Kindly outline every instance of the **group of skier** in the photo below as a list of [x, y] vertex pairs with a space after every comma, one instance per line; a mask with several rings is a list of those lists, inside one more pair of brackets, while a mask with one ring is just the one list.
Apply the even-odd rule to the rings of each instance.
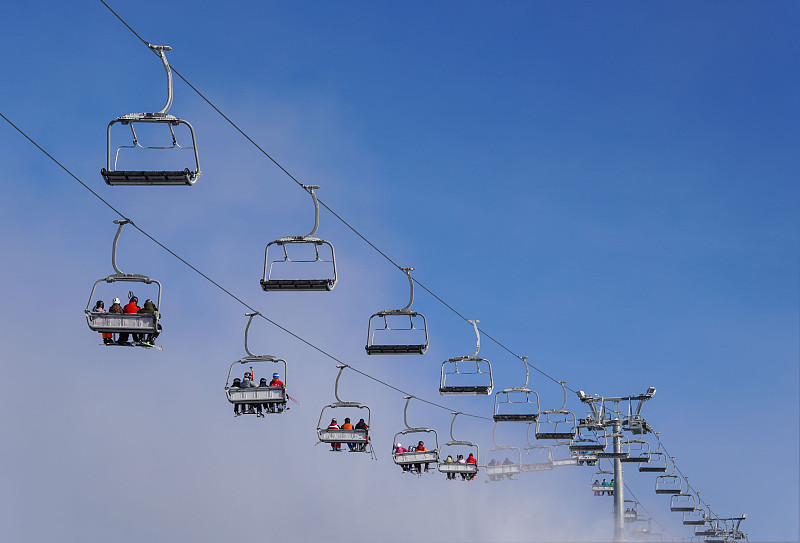
[[[282, 413], [286, 408], [286, 401], [278, 403], [274, 402], [261, 402], [249, 404], [238, 403], [234, 403], [234, 415], [239, 416], [243, 414], [255, 414], [259, 417], [264, 417], [264, 411], [271, 413]], [[245, 389], [249, 388], [274, 387], [284, 388], [284, 383], [281, 381], [279, 373], [273, 373], [272, 379], [268, 384], [266, 378], [261, 378], [258, 385], [255, 385], [252, 368], [244, 373], [243, 379], [235, 378], [232, 383], [231, 388]]]
[[[148, 298], [140, 309], [138, 305], [138, 299], [131, 291], [129, 294], [129, 303], [123, 307], [119, 298], [115, 297], [107, 313], [124, 314], [155, 314], [158, 310], [153, 301]], [[133, 333], [133, 344], [148, 346], [152, 346], [161, 331], [161, 325], [156, 323], [156, 331], [153, 333]], [[104, 345], [133, 345], [129, 341], [130, 333], [126, 332], [119, 333], [116, 342], [113, 338], [113, 333], [101, 332]], [[106, 313], [103, 300], [97, 300], [96, 304], [91, 311], [93, 313]]]

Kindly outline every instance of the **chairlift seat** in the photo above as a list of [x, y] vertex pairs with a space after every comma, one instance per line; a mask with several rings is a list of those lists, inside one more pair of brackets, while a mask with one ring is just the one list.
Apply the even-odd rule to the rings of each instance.
[[382, 354], [387, 355], [414, 354], [424, 354], [427, 349], [427, 345], [423, 344], [414, 344], [410, 345], [366, 345], [366, 351], [368, 355]]
[[611, 451], [601, 450], [597, 452], [597, 457], [603, 459], [624, 459], [628, 457], [628, 453], [623, 451], [617, 452]]
[[327, 443], [340, 443], [344, 442], [348, 443], [365, 444], [369, 442], [367, 430], [361, 429], [318, 429], [318, 437], [320, 442]]
[[570, 458], [563, 458], [553, 459], [552, 464], [554, 467], [569, 466], [574, 466], [579, 464], [577, 456]]
[[98, 313], [88, 312], [87, 315], [90, 329], [97, 332], [108, 333], [148, 333], [155, 334], [157, 330], [158, 313], [152, 313], [139, 314], [131, 313]]
[[681, 490], [680, 489], [666, 488], [658, 488], [655, 490], [656, 494], [664, 494], [673, 495], [680, 494]]
[[705, 519], [686, 519], [686, 518], [682, 520], [683, 525], [697, 526], [702, 525], [706, 523]]
[[443, 473], [473, 474], [478, 473], [478, 468], [477, 464], [471, 463], [447, 462], [440, 462], [438, 465], [438, 470]]
[[486, 395], [490, 394], [492, 386], [456, 386], [446, 385], [444, 386], [440, 386], [439, 390], [442, 395]]
[[605, 445], [592, 441], [586, 442], [573, 442], [569, 444], [569, 451], [589, 451], [594, 452], [601, 451], [605, 449]]
[[276, 279], [272, 280], [261, 280], [260, 283], [264, 291], [328, 291], [332, 290], [335, 283], [332, 279]]
[[663, 473], [667, 471], [667, 467], [664, 466], [639, 465], [639, 472], [659, 473]]
[[509, 464], [505, 465], [501, 464], [499, 464], [492, 466], [486, 466], [485, 471], [487, 475], [510, 475], [519, 474], [522, 470], [521, 465], [517, 464]]
[[613, 493], [614, 489], [615, 489], [615, 485], [608, 484], [604, 485], [600, 483], [591, 483], [591, 490], [595, 492], [609, 492]]
[[574, 432], [572, 431], [563, 432], [553, 431], [538, 431], [534, 433], [537, 440], [571, 440], [574, 436]]
[[622, 462], [631, 463], [645, 463], [649, 461], [649, 457], [645, 454], [646, 455], [630, 455], [624, 458], [620, 458]]
[[230, 388], [226, 387], [226, 394], [230, 403], [235, 404], [277, 403], [287, 403], [285, 387], [261, 387], [239, 388]]
[[496, 422], [536, 422], [538, 417], [538, 413], [530, 413], [528, 414], [494, 414], [492, 419]]
[[109, 186], [141, 186], [164, 185], [183, 186], [187, 185], [192, 186], [196, 181], [198, 176], [187, 168], [181, 171], [156, 171], [114, 170], [110, 171], [103, 168], [101, 174]]
[[435, 463], [439, 461], [438, 450], [433, 450], [429, 451], [415, 451], [400, 453], [393, 453], [394, 462], [399, 465], [405, 465], [421, 463]]
[[526, 464], [524, 463], [520, 465], [520, 471], [523, 472], [539, 471], [552, 470], [555, 464], [555, 460], [553, 461], [544, 462], [536, 463], [530, 463]]

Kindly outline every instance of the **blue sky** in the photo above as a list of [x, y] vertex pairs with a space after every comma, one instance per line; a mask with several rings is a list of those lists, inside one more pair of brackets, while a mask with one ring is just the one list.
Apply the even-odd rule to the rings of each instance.
[[[743, 528], [753, 541], [798, 540], [798, 203], [798, 6], [794, 3], [485, 3], [155, 2], [111, 5], [149, 42], [172, 45], [169, 62], [303, 183], [320, 185], [319, 197], [437, 295], [548, 375], [593, 394], [624, 395], [659, 388], [644, 414], [705, 500], [721, 515], [749, 513]], [[373, 538], [390, 541], [604, 541], [611, 537], [608, 499], [593, 498], [587, 484], [596, 470], [580, 467], [530, 474], [507, 484], [451, 484], [439, 475], [418, 480], [401, 474], [388, 456], [392, 436], [402, 428], [403, 395], [349, 371], [343, 378], [341, 396], [371, 405], [377, 462], [314, 447], [318, 412], [333, 399], [334, 362], [265, 322], [253, 326], [254, 349], [287, 359], [289, 393], [303, 403], [279, 420], [234, 419], [222, 391], [229, 364], [243, 355], [244, 309], [131, 228], [120, 241], [121, 270], [150, 275], [164, 284], [162, 352], [101, 348], [81, 315], [94, 280], [109, 274], [115, 215], [2, 121], [0, 155], [3, 299], [4, 380], [16, 384], [4, 397], [0, 534], [4, 540], [215, 540], [246, 524], [244, 539], [261, 539], [267, 526], [289, 541], [328, 536], [336, 523], [369, 519]], [[340, 283], [332, 293], [263, 293], [259, 286], [266, 243], [281, 236], [308, 233], [313, 220], [310, 198], [176, 77], [173, 113], [195, 125], [203, 175], [193, 188], [106, 187], [101, 178], [107, 123], [120, 114], [160, 109], [164, 101], [164, 73], [156, 58], [100, 3], [31, 2], [2, 7], [0, 110], [69, 169], [160, 241], [272, 319], [354, 367], [422, 398], [473, 414], [491, 416], [491, 398], [441, 398], [436, 392], [441, 361], [475, 350], [472, 328], [419, 288], [413, 306], [428, 318], [432, 345], [424, 357], [367, 357], [363, 350], [369, 314], [407, 303], [407, 279], [325, 210], [318, 234], [336, 246]], [[625, 482], [651, 515], [672, 534], [692, 535], [653, 488], [653, 477], [629, 469]], [[480, 353], [492, 362], [497, 389], [522, 384], [522, 365], [484, 336]], [[450, 412], [413, 402], [409, 421], [437, 429], [440, 442], [448, 440]], [[460, 416], [454, 436], [492, 447], [492, 424]], [[530, 383], [546, 406], [560, 404], [560, 388], [533, 372]], [[524, 426], [500, 434], [512, 445], [526, 445]], [[441, 511], [477, 510], [469, 519], [448, 520]], [[584, 412], [573, 394], [568, 407]]]

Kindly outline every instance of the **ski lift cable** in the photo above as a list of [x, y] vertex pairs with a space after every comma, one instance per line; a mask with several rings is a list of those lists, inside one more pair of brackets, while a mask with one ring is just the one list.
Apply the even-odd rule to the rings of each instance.
[[[303, 188], [303, 183], [299, 180], [265, 150], [197, 88], [182, 75], [174, 66], [170, 65], [171, 70], [237, 131], [277, 167], [299, 186]], [[319, 198], [318, 203], [323, 207], [384, 258], [399, 270], [403, 271], [402, 267], [341, 216], [328, 206]], [[99, 1], [126, 27], [155, 54], [158, 55], [143, 38], [117, 13], [103, 0]], [[468, 319], [431, 290], [416, 279], [411, 278], [413, 281], [467, 323]], [[522, 356], [517, 354], [487, 332], [481, 329], [484, 335], [516, 358], [522, 359]], [[560, 381], [527, 362], [525, 363], [545, 377], [556, 383]], [[577, 391], [567, 387], [572, 393], [577, 393]]]
[[[0, 111], [0, 116], [26, 139], [99, 200], [115, 213], [150, 240], [207, 281], [252, 312], [258, 313], [260, 317], [289, 335], [339, 364], [344, 364], [352, 370], [376, 382], [407, 396], [412, 394], [353, 367], [321, 348], [258, 311], [244, 300], [204, 273], [136, 224], [121, 211], [98, 194], [29, 136]], [[453, 413], [453, 409], [421, 398], [416, 395], [412, 395], [420, 401]], [[473, 414], [463, 413], [464, 415], [489, 421], [491, 418]]]

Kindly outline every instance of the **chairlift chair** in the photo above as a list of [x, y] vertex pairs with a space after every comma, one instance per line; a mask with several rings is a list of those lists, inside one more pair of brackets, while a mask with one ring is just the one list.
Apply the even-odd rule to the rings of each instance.
[[[335, 383], [335, 396], [337, 401], [326, 406], [322, 409], [318, 423], [317, 432], [319, 443], [326, 443], [330, 444], [341, 443], [346, 443], [354, 445], [349, 452], [371, 452], [371, 447], [369, 435], [369, 431], [371, 423], [371, 412], [369, 406], [354, 402], [345, 402], [340, 400], [338, 393], [338, 386], [341, 375], [347, 365], [336, 365], [339, 370]], [[349, 409], [357, 409], [359, 414], [366, 410], [366, 421], [367, 429], [341, 429], [329, 428], [323, 425], [323, 421], [326, 413], [340, 408]]]
[[656, 481], [655, 492], [658, 494], [663, 494], [676, 495], [682, 493], [682, 486], [680, 477], [673, 475], [661, 475], [656, 477]]
[[570, 440], [574, 437], [576, 430], [576, 418], [574, 413], [566, 410], [567, 397], [565, 383], [564, 381], [559, 381], [563, 391], [563, 403], [561, 407], [557, 409], [547, 410], [542, 411], [538, 417], [536, 423], [536, 429], [535, 433], [536, 439], [543, 440]]
[[682, 524], [692, 526], [700, 526], [704, 525], [707, 521], [705, 513], [702, 509], [696, 507], [692, 511], [688, 511], [683, 513]]
[[[245, 331], [245, 350], [248, 355], [231, 364], [225, 386], [225, 390], [228, 401], [232, 404], [242, 406], [242, 414], [280, 414], [286, 411], [285, 407], [288, 397], [286, 392], [287, 374], [287, 365], [285, 360], [269, 355], [255, 355], [249, 350], [248, 339], [249, 330], [254, 317], [260, 313], [254, 312], [246, 314], [249, 318]], [[231, 387], [231, 380], [234, 367], [238, 364], [246, 366], [260, 363], [283, 364], [283, 386], [260, 386], [245, 388]], [[267, 408], [262, 411], [253, 406], [263, 406]], [[251, 379], [255, 384], [256, 380], [255, 375], [251, 375]], [[249, 405], [250, 411], [244, 408]]]
[[639, 472], [658, 473], [664, 473], [667, 471], [668, 463], [668, 458], [665, 452], [661, 451], [660, 433], [655, 432], [658, 443], [656, 450], [648, 453], [648, 461], [645, 463], [641, 463], [638, 468]]
[[[573, 466], [582, 465], [583, 462], [579, 463], [578, 458], [571, 453], [568, 448], [569, 442], [555, 442], [552, 447], [553, 460], [552, 461], [553, 467]], [[566, 455], [562, 453], [562, 451], [566, 452]], [[596, 463], [596, 456], [595, 461]]]
[[[314, 190], [320, 187], [313, 185], [303, 185], [303, 187], [312, 197], [315, 208], [315, 220], [314, 227], [308, 235], [302, 236], [288, 236], [272, 241], [266, 246], [265, 253], [264, 275], [260, 283], [263, 291], [279, 291], [283, 290], [300, 291], [331, 291], [337, 283], [337, 270], [334, 249], [331, 243], [315, 237], [319, 224], [319, 204]], [[311, 272], [312, 277], [301, 278], [295, 277], [285, 278], [278, 272], [289, 270], [294, 272], [303, 271], [307, 274]], [[313, 258], [300, 254], [301, 250], [313, 248]], [[273, 256], [277, 250], [282, 253], [283, 258]], [[327, 273], [319, 274], [321, 268], [327, 269]]]
[[623, 519], [625, 523], [630, 523], [635, 521], [638, 517], [638, 503], [636, 500], [626, 499], [624, 501], [625, 510], [623, 514]]
[[[166, 71], [168, 96], [165, 106], [156, 113], [132, 113], [121, 116], [111, 121], [107, 129], [107, 161], [106, 168], [102, 168], [101, 174], [108, 185], [146, 186], [159, 185], [193, 185], [201, 175], [195, 133], [191, 124], [168, 113], [173, 101], [173, 86], [172, 73], [164, 51], [170, 51], [171, 47], [148, 44], [151, 50], [158, 54]], [[189, 169], [165, 171], [118, 170], [117, 165], [121, 149], [133, 149], [138, 148], [145, 149], [191, 149], [194, 153], [194, 170]], [[169, 146], [147, 146], [140, 143], [134, 127], [138, 124], [154, 124], [167, 125], [173, 143]], [[118, 147], [115, 154], [112, 168], [111, 134], [112, 126], [117, 123], [129, 127], [132, 134], [132, 144]], [[174, 128], [180, 125], [188, 127], [192, 140], [191, 146], [183, 146], [178, 143]]]
[[619, 437], [621, 442], [621, 451], [609, 450], [608, 448], [598, 451], [597, 454], [598, 458], [605, 459], [618, 459], [622, 460], [627, 458], [629, 455], [629, 449], [628, 451], [629, 442], [627, 437], [623, 435], [618, 436], [613, 434], [607, 437], [612, 437], [612, 444], [615, 437]]
[[521, 472], [535, 471], [552, 470], [554, 466], [554, 459], [553, 450], [550, 445], [542, 445], [530, 443], [530, 431], [532, 423], [529, 423], [526, 433], [526, 437], [528, 444], [524, 449], [526, 455], [530, 455], [534, 457], [533, 462], [521, 463]]
[[587, 431], [586, 428], [578, 425], [576, 435], [569, 443], [568, 448], [572, 457], [577, 461], [578, 465], [587, 465], [592, 466], [596, 465], [598, 458], [597, 452], [606, 448], [605, 439], [603, 435], [603, 443], [600, 442], [595, 430]]
[[[490, 362], [478, 356], [480, 348], [480, 339], [479, 330], [477, 326], [478, 320], [469, 320], [475, 329], [477, 344], [474, 354], [470, 356], [462, 356], [450, 358], [442, 363], [439, 391], [441, 395], [486, 395], [491, 394], [493, 387], [492, 371]], [[453, 381], [457, 375], [474, 375], [475, 382], [464, 384], [459, 380], [455, 385]]]
[[453, 435], [453, 430], [454, 424], [459, 412], [455, 412], [450, 429], [450, 440], [442, 446], [439, 456], [439, 462], [437, 468], [441, 473], [454, 476], [460, 474], [471, 480], [478, 472], [478, 467], [477, 463], [469, 463], [447, 462], [448, 457], [457, 458], [457, 451], [464, 451], [466, 457], [471, 452], [476, 460], [479, 458], [479, 449], [478, 445], [468, 441], [456, 440]]
[[[524, 385], [520, 387], [503, 389], [495, 394], [493, 421], [498, 422], [524, 422], [528, 423], [537, 421], [540, 411], [539, 398], [536, 392], [527, 388], [529, 381], [529, 370], [526, 356], [521, 357], [525, 369], [526, 377]], [[535, 397], [535, 402], [531, 400]]]
[[621, 458], [621, 462], [632, 463], [645, 463], [649, 461], [648, 453], [650, 452], [649, 447], [649, 443], [641, 439], [629, 440], [628, 445], [629, 454], [626, 458]]
[[609, 479], [613, 480], [614, 472], [600, 469], [590, 478], [590, 487], [595, 496], [609, 495], [613, 495], [615, 487], [609, 480], [606, 484], [602, 484], [601, 479]]
[[667, 457], [665, 453], [658, 451], [653, 451], [648, 454], [648, 461], [639, 465], [639, 472], [663, 473], [667, 471]]
[[602, 436], [603, 441], [601, 442], [599, 437], [595, 431], [587, 431], [579, 427], [577, 433], [569, 444], [569, 450], [575, 452], [583, 452], [592, 453], [596, 455], [599, 451], [603, 451], [606, 447], [606, 437], [604, 433]]
[[[369, 320], [367, 344], [365, 348], [368, 355], [384, 354], [385, 355], [412, 354], [423, 355], [428, 347], [428, 334], [425, 316], [410, 309], [414, 298], [414, 285], [410, 273], [415, 268], [401, 268], [407, 274], [410, 286], [410, 301], [404, 308], [400, 309], [381, 311], [372, 315]], [[423, 342], [389, 343], [376, 341], [376, 332], [381, 337], [393, 337], [399, 334], [409, 340], [425, 338]], [[403, 321], [408, 318], [408, 326], [398, 327], [394, 322], [398, 320]], [[382, 319], [384, 327], [379, 327]]]
[[696, 506], [695, 496], [688, 492], [688, 478], [684, 477], [687, 483], [687, 492], [681, 492], [677, 494], [673, 494], [670, 499], [670, 510], [673, 512], [682, 512], [682, 513], [694, 511]]
[[705, 516], [705, 522], [701, 525], [697, 526], [704, 526], [695, 528], [694, 535], [700, 537], [713, 537], [723, 532], [723, 530], [720, 526], [720, 522], [717, 518], [712, 518], [709, 516]]
[[[109, 333], [150, 334], [154, 335], [160, 333], [161, 283], [144, 275], [123, 273], [116, 265], [117, 243], [124, 225], [129, 223], [129, 220], [115, 220], [114, 223], [119, 225], [112, 245], [112, 263], [115, 273], [104, 278], [98, 279], [93, 285], [85, 312], [87, 323], [90, 329], [96, 332]], [[96, 287], [102, 282], [110, 283], [121, 282], [131, 282], [156, 285], [158, 289], [156, 308], [153, 313], [111, 313], [107, 312], [101, 313], [93, 312], [92, 308]], [[116, 343], [110, 343], [105, 345], [116, 345]]]
[[[404, 423], [406, 428], [395, 434], [393, 442], [392, 455], [394, 462], [398, 465], [407, 469], [410, 466], [426, 464], [436, 464], [439, 460], [439, 445], [437, 432], [433, 429], [421, 427], [409, 427], [407, 420], [407, 413], [408, 405], [412, 397], [407, 395], [404, 410]], [[416, 450], [399, 453], [396, 450], [395, 445], [399, 442], [401, 437], [403, 442], [407, 442], [406, 437], [414, 436], [411, 441], [411, 443], [417, 442], [417, 438], [424, 435], [430, 444], [428, 437], [432, 434], [435, 447], [431, 450], [420, 451]]]
[[[517, 447], [511, 446], [498, 445], [496, 438], [497, 423], [495, 423], [493, 430], [493, 439], [494, 447], [488, 450], [485, 454], [485, 471], [490, 480], [501, 480], [505, 478], [513, 479], [515, 475], [519, 474], [522, 470], [521, 466], [522, 462], [521, 450]], [[517, 461], [507, 464], [498, 462], [492, 466], [490, 463], [494, 458], [494, 453], [504, 451], [501, 455], [511, 454]], [[509, 455], [505, 458], [510, 460]]]
[[673, 470], [671, 474], [657, 476], [655, 483], [655, 493], [660, 494], [677, 495], [682, 493], [683, 488], [682, 479], [675, 472], [676, 466], [675, 468], [674, 457], [672, 460]]

